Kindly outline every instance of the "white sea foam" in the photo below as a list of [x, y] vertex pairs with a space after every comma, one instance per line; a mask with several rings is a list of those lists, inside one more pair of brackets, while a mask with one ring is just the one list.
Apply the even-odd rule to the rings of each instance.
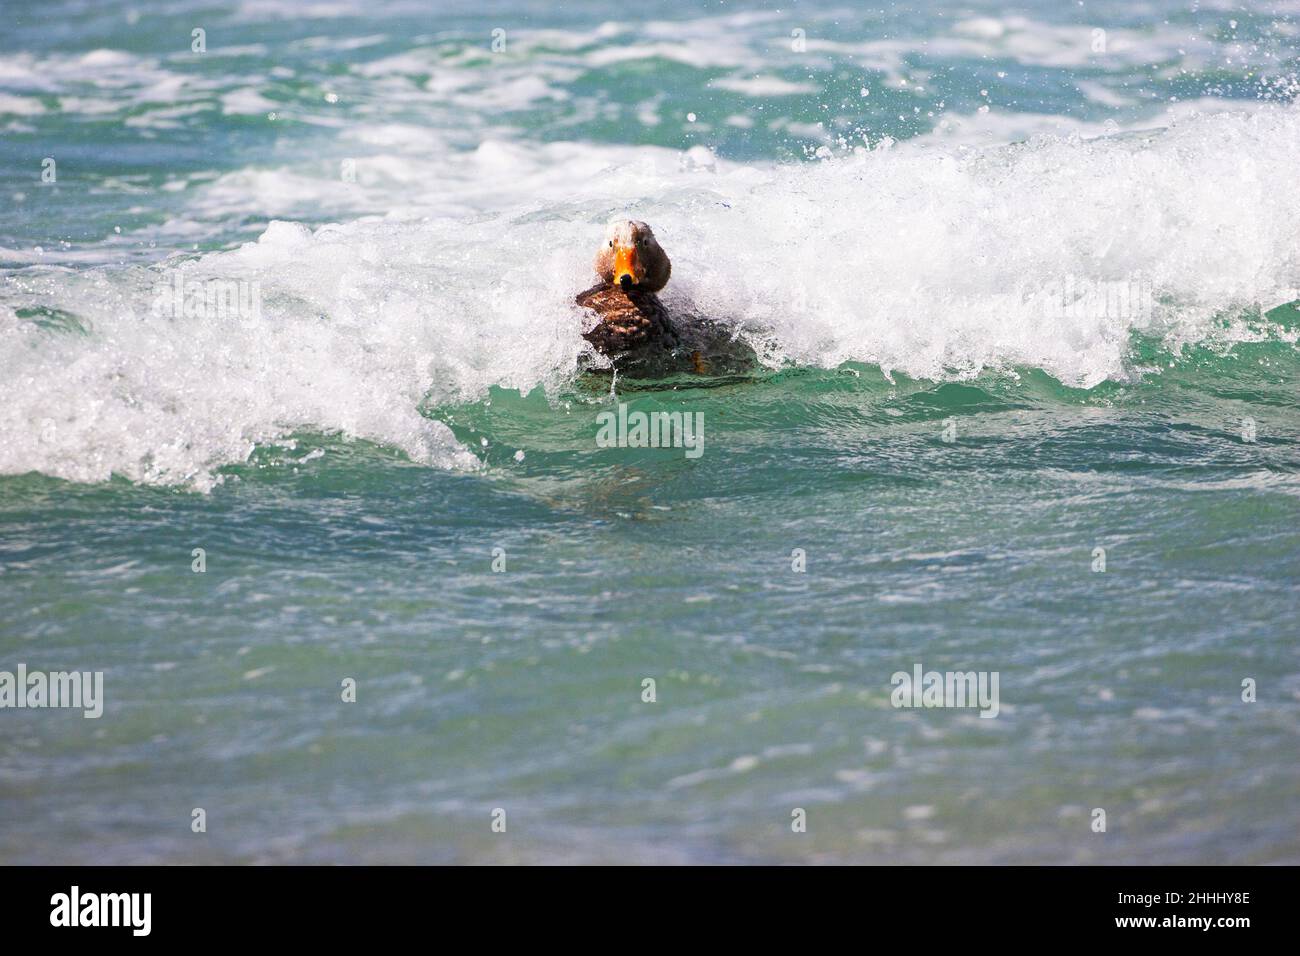
[[[400, 284], [366, 288], [347, 284], [368, 279], [386, 285], [385, 269], [361, 248], [333, 248], [324, 233], [313, 240], [300, 227], [274, 223], [260, 242], [247, 249], [193, 261], [185, 272], [189, 280], [270, 270], [282, 276], [269, 295], [262, 321], [180, 319], [153, 311], [156, 283], [170, 281], [169, 274], [146, 268], [120, 273], [41, 273], [28, 279], [35, 299], [74, 308], [90, 333], [47, 337], [7, 308], [0, 315], [0, 391], [8, 405], [0, 416], [7, 441], [0, 445], [0, 473], [42, 472], [78, 481], [100, 481], [115, 473], [142, 482], [212, 487], [214, 467], [246, 459], [257, 443], [272, 441], [301, 426], [365, 437], [402, 449], [414, 460], [447, 467], [473, 467], [474, 460], [455, 445], [446, 428], [417, 414], [438, 339]], [[354, 263], [345, 280], [321, 289], [315, 270], [295, 267], [291, 262], [307, 255], [319, 266], [338, 256]], [[382, 311], [382, 321], [366, 320]]]
[[252, 88], [244, 88], [224, 94], [221, 98], [221, 103], [223, 111], [228, 114], [235, 114], [252, 115], [263, 114], [276, 109], [278, 104], [268, 99]]
[[1028, 140], [1037, 136], [1045, 136], [1097, 138], [1121, 132], [1154, 131], [1195, 118], [1221, 113], [1247, 114], [1259, 111], [1269, 112], [1275, 108], [1271, 103], [1257, 101], [1245, 102], [1204, 97], [1193, 100], [1182, 100], [1165, 104], [1159, 113], [1148, 119], [1131, 121], [1122, 126], [1114, 120], [1082, 120], [1072, 116], [992, 108], [970, 113], [948, 112], [938, 119], [933, 130], [907, 141], [911, 145], [992, 146]]
[[45, 109], [41, 101], [33, 97], [17, 96], [0, 92], [0, 115], [35, 116], [45, 113]]
[[758, 98], [777, 96], [802, 95], [818, 92], [819, 88], [813, 84], [793, 82], [776, 77], [775, 76], [744, 76], [726, 77], [714, 80], [711, 85], [717, 88], [731, 91]]
[[[357, 124], [343, 134], [382, 150], [357, 162], [355, 182], [342, 182], [335, 162], [240, 170], [188, 191], [185, 216], [158, 229], [175, 240], [204, 220], [334, 215], [343, 223], [313, 230], [279, 221], [242, 249], [173, 259], [159, 266], [66, 269], [57, 250], [6, 255], [33, 264], [7, 276], [0, 297], [0, 473], [37, 472], [94, 482], [115, 473], [140, 481], [211, 488], [215, 470], [297, 430], [335, 432], [383, 443], [433, 467], [476, 467], [445, 427], [420, 415], [421, 403], [480, 399], [489, 387], [557, 389], [573, 377], [584, 345], [574, 294], [591, 282], [589, 261], [605, 218], [626, 213], [651, 222], [675, 262], [669, 299], [733, 324], [760, 347], [766, 360], [830, 367], [851, 359], [930, 379], [963, 377], [990, 367], [1033, 366], [1081, 387], [1132, 375], [1125, 354], [1135, 327], [1177, 343], [1246, 334], [1212, 321], [1217, 312], [1293, 298], [1300, 283], [1300, 195], [1288, 187], [1300, 147], [1300, 108], [1270, 107], [1229, 114], [1180, 116], [1170, 130], [1097, 138], [1043, 138], [1013, 147], [969, 148], [935, 138], [811, 163], [746, 165], [659, 148], [489, 140], [473, 150], [458, 150], [437, 133], [395, 123]], [[264, 300], [259, 321], [180, 319], [152, 313], [153, 289], [182, 264], [187, 278], [258, 282]], [[1085, 283], [1145, 282], [1157, 304], [1150, 314], [1049, 317], [1041, 295], [1066, 277]], [[79, 318], [87, 334], [41, 331], [26, 309], [57, 309]]]

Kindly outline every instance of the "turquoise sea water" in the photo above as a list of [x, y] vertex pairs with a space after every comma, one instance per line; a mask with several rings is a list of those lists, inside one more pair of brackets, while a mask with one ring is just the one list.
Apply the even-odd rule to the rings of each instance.
[[[1294, 190], [1300, 10], [1294, 3], [945, 3], [866, 10], [828, 4], [363, 4], [11, 3], [0, 52], [0, 669], [103, 671], [105, 711], [0, 709], [0, 862], [911, 862], [1294, 863], [1300, 861], [1300, 401], [1300, 195]], [[761, 360], [742, 372], [642, 381], [591, 370], [572, 296], [586, 285], [605, 221], [618, 215], [650, 221], [675, 265], [666, 300], [724, 322]], [[894, 708], [891, 675], [924, 670], [998, 672], [1001, 710]], [[619, 405], [702, 416], [704, 449], [601, 447], [596, 415]], [[177, 284], [234, 283], [259, 302], [256, 315], [179, 314], [158, 303]]]

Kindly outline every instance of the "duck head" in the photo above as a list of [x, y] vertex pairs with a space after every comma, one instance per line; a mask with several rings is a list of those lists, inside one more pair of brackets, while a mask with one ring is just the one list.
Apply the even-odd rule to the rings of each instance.
[[629, 290], [658, 292], [667, 284], [671, 270], [671, 263], [648, 225], [644, 222], [628, 220], [616, 220], [608, 226], [603, 244], [596, 256], [594, 266], [602, 281]]

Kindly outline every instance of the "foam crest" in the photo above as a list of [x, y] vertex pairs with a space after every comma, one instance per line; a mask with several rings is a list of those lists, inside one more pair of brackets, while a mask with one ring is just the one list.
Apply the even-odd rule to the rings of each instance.
[[[831, 367], [852, 360], [931, 379], [962, 378], [990, 368], [1037, 367], [1074, 386], [1133, 376], [1127, 355], [1134, 329], [1165, 336], [1172, 345], [1260, 333], [1215, 316], [1290, 300], [1300, 285], [1300, 196], [1288, 188], [1300, 142], [1300, 110], [1278, 107], [1242, 114], [1188, 117], [1167, 131], [1092, 139], [1050, 137], [996, 150], [919, 145], [871, 149], [815, 163], [742, 165], [650, 148], [498, 144], [405, 169], [395, 157], [392, 182], [409, 185], [426, 177], [411, 209], [318, 228], [275, 221], [254, 244], [147, 267], [25, 268], [6, 278], [0, 303], [0, 473], [35, 471], [84, 482], [119, 474], [136, 481], [210, 488], [218, 468], [297, 431], [331, 432], [378, 442], [434, 467], [474, 468], [478, 462], [443, 426], [419, 413], [424, 405], [482, 399], [490, 387], [558, 390], [575, 376], [585, 344], [574, 294], [591, 283], [590, 260], [606, 217], [625, 214], [650, 221], [675, 264], [669, 299], [729, 323], [759, 346], [768, 362]], [[258, 291], [257, 315], [186, 315], [159, 307], [159, 289], [179, 277], [185, 288], [216, 281]], [[1149, 292], [1149, 308], [1053, 310], [1052, 299], [1116, 284]]]
[[[1189, 117], [1168, 130], [1093, 139], [1047, 137], [996, 150], [950, 150], [912, 146], [877, 150], [806, 167], [775, 169], [765, 183], [672, 223], [669, 249], [687, 253], [674, 272], [708, 311], [730, 313], [772, 331], [777, 355], [799, 362], [828, 366], [847, 360], [870, 362], [925, 378], [975, 374], [987, 367], [1040, 367], [1067, 384], [1088, 386], [1130, 374], [1124, 359], [1133, 330], [1162, 334], [1174, 344], [1230, 335], [1214, 318], [1259, 303], [1268, 308], [1294, 298], [1300, 279], [1300, 195], [1280, 187], [1300, 141], [1300, 110], [1281, 107], [1244, 114]], [[1108, 293], [1118, 289], [1138, 296], [1118, 310], [1079, 300], [1092, 291]]]

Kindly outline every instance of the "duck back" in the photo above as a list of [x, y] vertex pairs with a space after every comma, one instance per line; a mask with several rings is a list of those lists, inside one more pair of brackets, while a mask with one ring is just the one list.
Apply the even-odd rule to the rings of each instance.
[[625, 289], [605, 282], [579, 294], [576, 298], [577, 304], [595, 312], [601, 320], [583, 336], [605, 355], [615, 355], [651, 347], [669, 349], [678, 345], [678, 337], [666, 310], [655, 294], [634, 288]]

